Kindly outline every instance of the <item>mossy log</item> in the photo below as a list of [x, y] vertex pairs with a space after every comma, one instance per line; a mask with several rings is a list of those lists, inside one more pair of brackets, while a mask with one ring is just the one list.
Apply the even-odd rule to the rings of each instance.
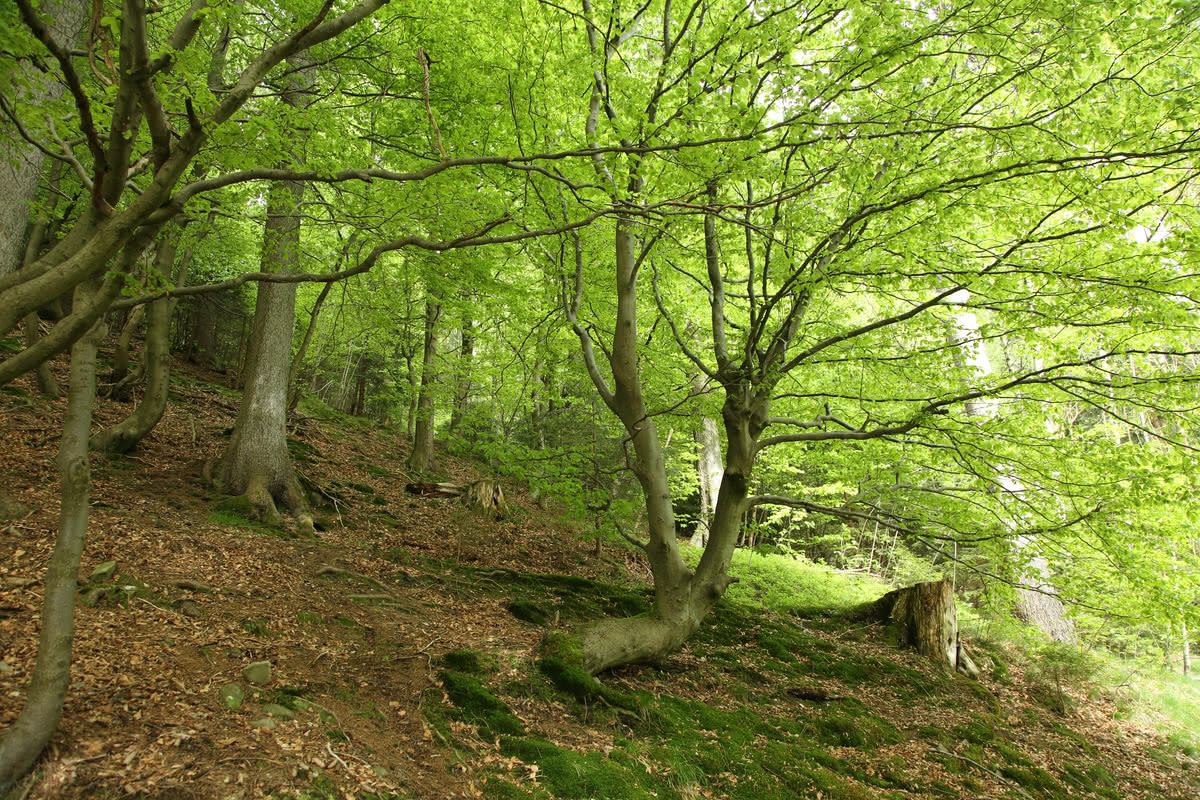
[[863, 610], [863, 618], [886, 623], [889, 638], [902, 647], [910, 647], [973, 678], [977, 678], [980, 672], [968, 654], [959, 636], [952, 584], [947, 578], [939, 581], [921, 583], [889, 592]]

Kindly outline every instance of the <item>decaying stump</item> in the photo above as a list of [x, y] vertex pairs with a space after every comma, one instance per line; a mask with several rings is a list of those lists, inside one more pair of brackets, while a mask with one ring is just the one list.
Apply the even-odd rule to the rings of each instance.
[[921, 583], [889, 592], [863, 610], [862, 617], [885, 623], [889, 636], [901, 647], [910, 647], [973, 678], [977, 678], [979, 673], [958, 634], [956, 612], [951, 582], [947, 578], [940, 581]]
[[504, 517], [507, 510], [503, 490], [498, 482], [487, 480], [480, 480], [464, 485], [445, 483], [410, 483], [406, 485], [406, 492], [419, 496], [442, 497], [460, 497], [466, 505], [493, 513], [498, 518]]

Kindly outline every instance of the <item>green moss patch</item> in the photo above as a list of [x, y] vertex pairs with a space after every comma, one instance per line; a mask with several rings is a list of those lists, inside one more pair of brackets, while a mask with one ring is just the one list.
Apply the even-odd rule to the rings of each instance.
[[476, 724], [481, 735], [490, 736], [501, 734], [516, 735], [524, 734], [524, 727], [520, 720], [514, 716], [507, 705], [473, 676], [447, 669], [440, 672], [439, 677], [450, 699], [457, 711], [455, 716], [466, 721]]
[[548, 622], [549, 618], [545, 611], [541, 609], [538, 605], [530, 601], [524, 600], [514, 600], [506, 604], [505, 608], [514, 618], [539, 626], [544, 625]]

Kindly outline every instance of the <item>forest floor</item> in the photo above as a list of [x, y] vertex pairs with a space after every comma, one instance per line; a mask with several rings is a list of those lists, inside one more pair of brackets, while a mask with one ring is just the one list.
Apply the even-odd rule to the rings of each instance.
[[[884, 645], [876, 629], [848, 623], [837, 608], [782, 608], [767, 601], [789, 591], [762, 559], [740, 562], [743, 580], [688, 646], [659, 665], [623, 668], [594, 682], [537, 653], [546, 632], [605, 614], [631, 614], [648, 608], [648, 571], [637, 553], [609, 545], [600, 553], [572, 527], [512, 488], [508, 517], [498, 521], [451, 500], [406, 496], [404, 436], [357, 419], [303, 416], [290, 431], [293, 457], [304, 479], [330, 495], [329, 528], [314, 537], [252, 523], [225, 509], [202, 479], [202, 464], [223, 449], [236, 414], [237, 394], [222, 387], [224, 378], [179, 364], [166, 418], [129, 457], [94, 457], [91, 520], [83, 561], [77, 623], [71, 687], [60, 728], [18, 798], [94, 798], [606, 798], [1194, 798], [1200, 795], [1200, 764], [1170, 746], [1157, 731], [1120, 719], [1111, 696], [1071, 697], [1069, 713], [1053, 713], [1001, 644], [978, 643], [988, 672], [979, 683], [943, 673], [924, 660]], [[0, 727], [20, 712], [34, 658], [43, 569], [52, 548], [58, 504], [54, 459], [64, 402], [39, 400], [23, 380], [0, 392], [0, 481], [34, 512], [0, 528]], [[477, 466], [440, 454], [439, 477], [454, 482], [482, 477]], [[130, 405], [99, 402], [96, 428], [118, 421]], [[271, 679], [261, 687], [244, 679], [244, 668], [269, 660]], [[219, 697], [234, 682], [246, 696], [232, 711]]]

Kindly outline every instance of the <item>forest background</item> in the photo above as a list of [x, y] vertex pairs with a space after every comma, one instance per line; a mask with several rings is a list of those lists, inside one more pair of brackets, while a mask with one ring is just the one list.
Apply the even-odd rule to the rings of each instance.
[[[1185, 654], [1198, 609], [1195, 448], [1196, 300], [1197, 7], [1192, 3], [607, 3], [498, 2], [447, 11], [408, 2], [17, 2], [2, 11], [4, 163], [13, 175], [0, 206], [0, 330], [24, 329], [23, 345], [4, 354], [0, 382], [37, 370], [43, 392], [59, 392], [44, 362], [69, 349], [72, 368], [60, 455], [64, 512], [47, 582], [39, 662], [26, 712], [0, 748], [0, 784], [24, 772], [53, 730], [65, 694], [75, 585], [88, 514], [88, 447], [125, 452], [151, 431], [166, 407], [170, 349], [225, 371], [244, 392], [230, 443], [206, 474], [257, 518], [312, 526], [309, 492], [294, 473], [286, 442], [288, 414], [303, 397], [403, 426], [412, 439], [411, 470], [435, 476], [433, 439], [491, 465], [498, 477], [561, 503], [644, 551], [654, 577], [654, 613], [583, 628], [579, 661], [590, 673], [671, 652], [690, 637], [726, 589], [736, 548], [763, 545], [907, 583], [953, 569], [958, 590], [988, 609], [1021, 605], [1055, 636], [1132, 653], [1152, 646]], [[106, 322], [119, 341], [100, 395], [146, 383], [134, 414], [112, 429], [90, 430], [98, 389], [95, 352]], [[144, 360], [136, 370], [127, 363], [131, 337], [145, 324]], [[704, 549], [697, 564], [684, 560], [681, 535]]]

